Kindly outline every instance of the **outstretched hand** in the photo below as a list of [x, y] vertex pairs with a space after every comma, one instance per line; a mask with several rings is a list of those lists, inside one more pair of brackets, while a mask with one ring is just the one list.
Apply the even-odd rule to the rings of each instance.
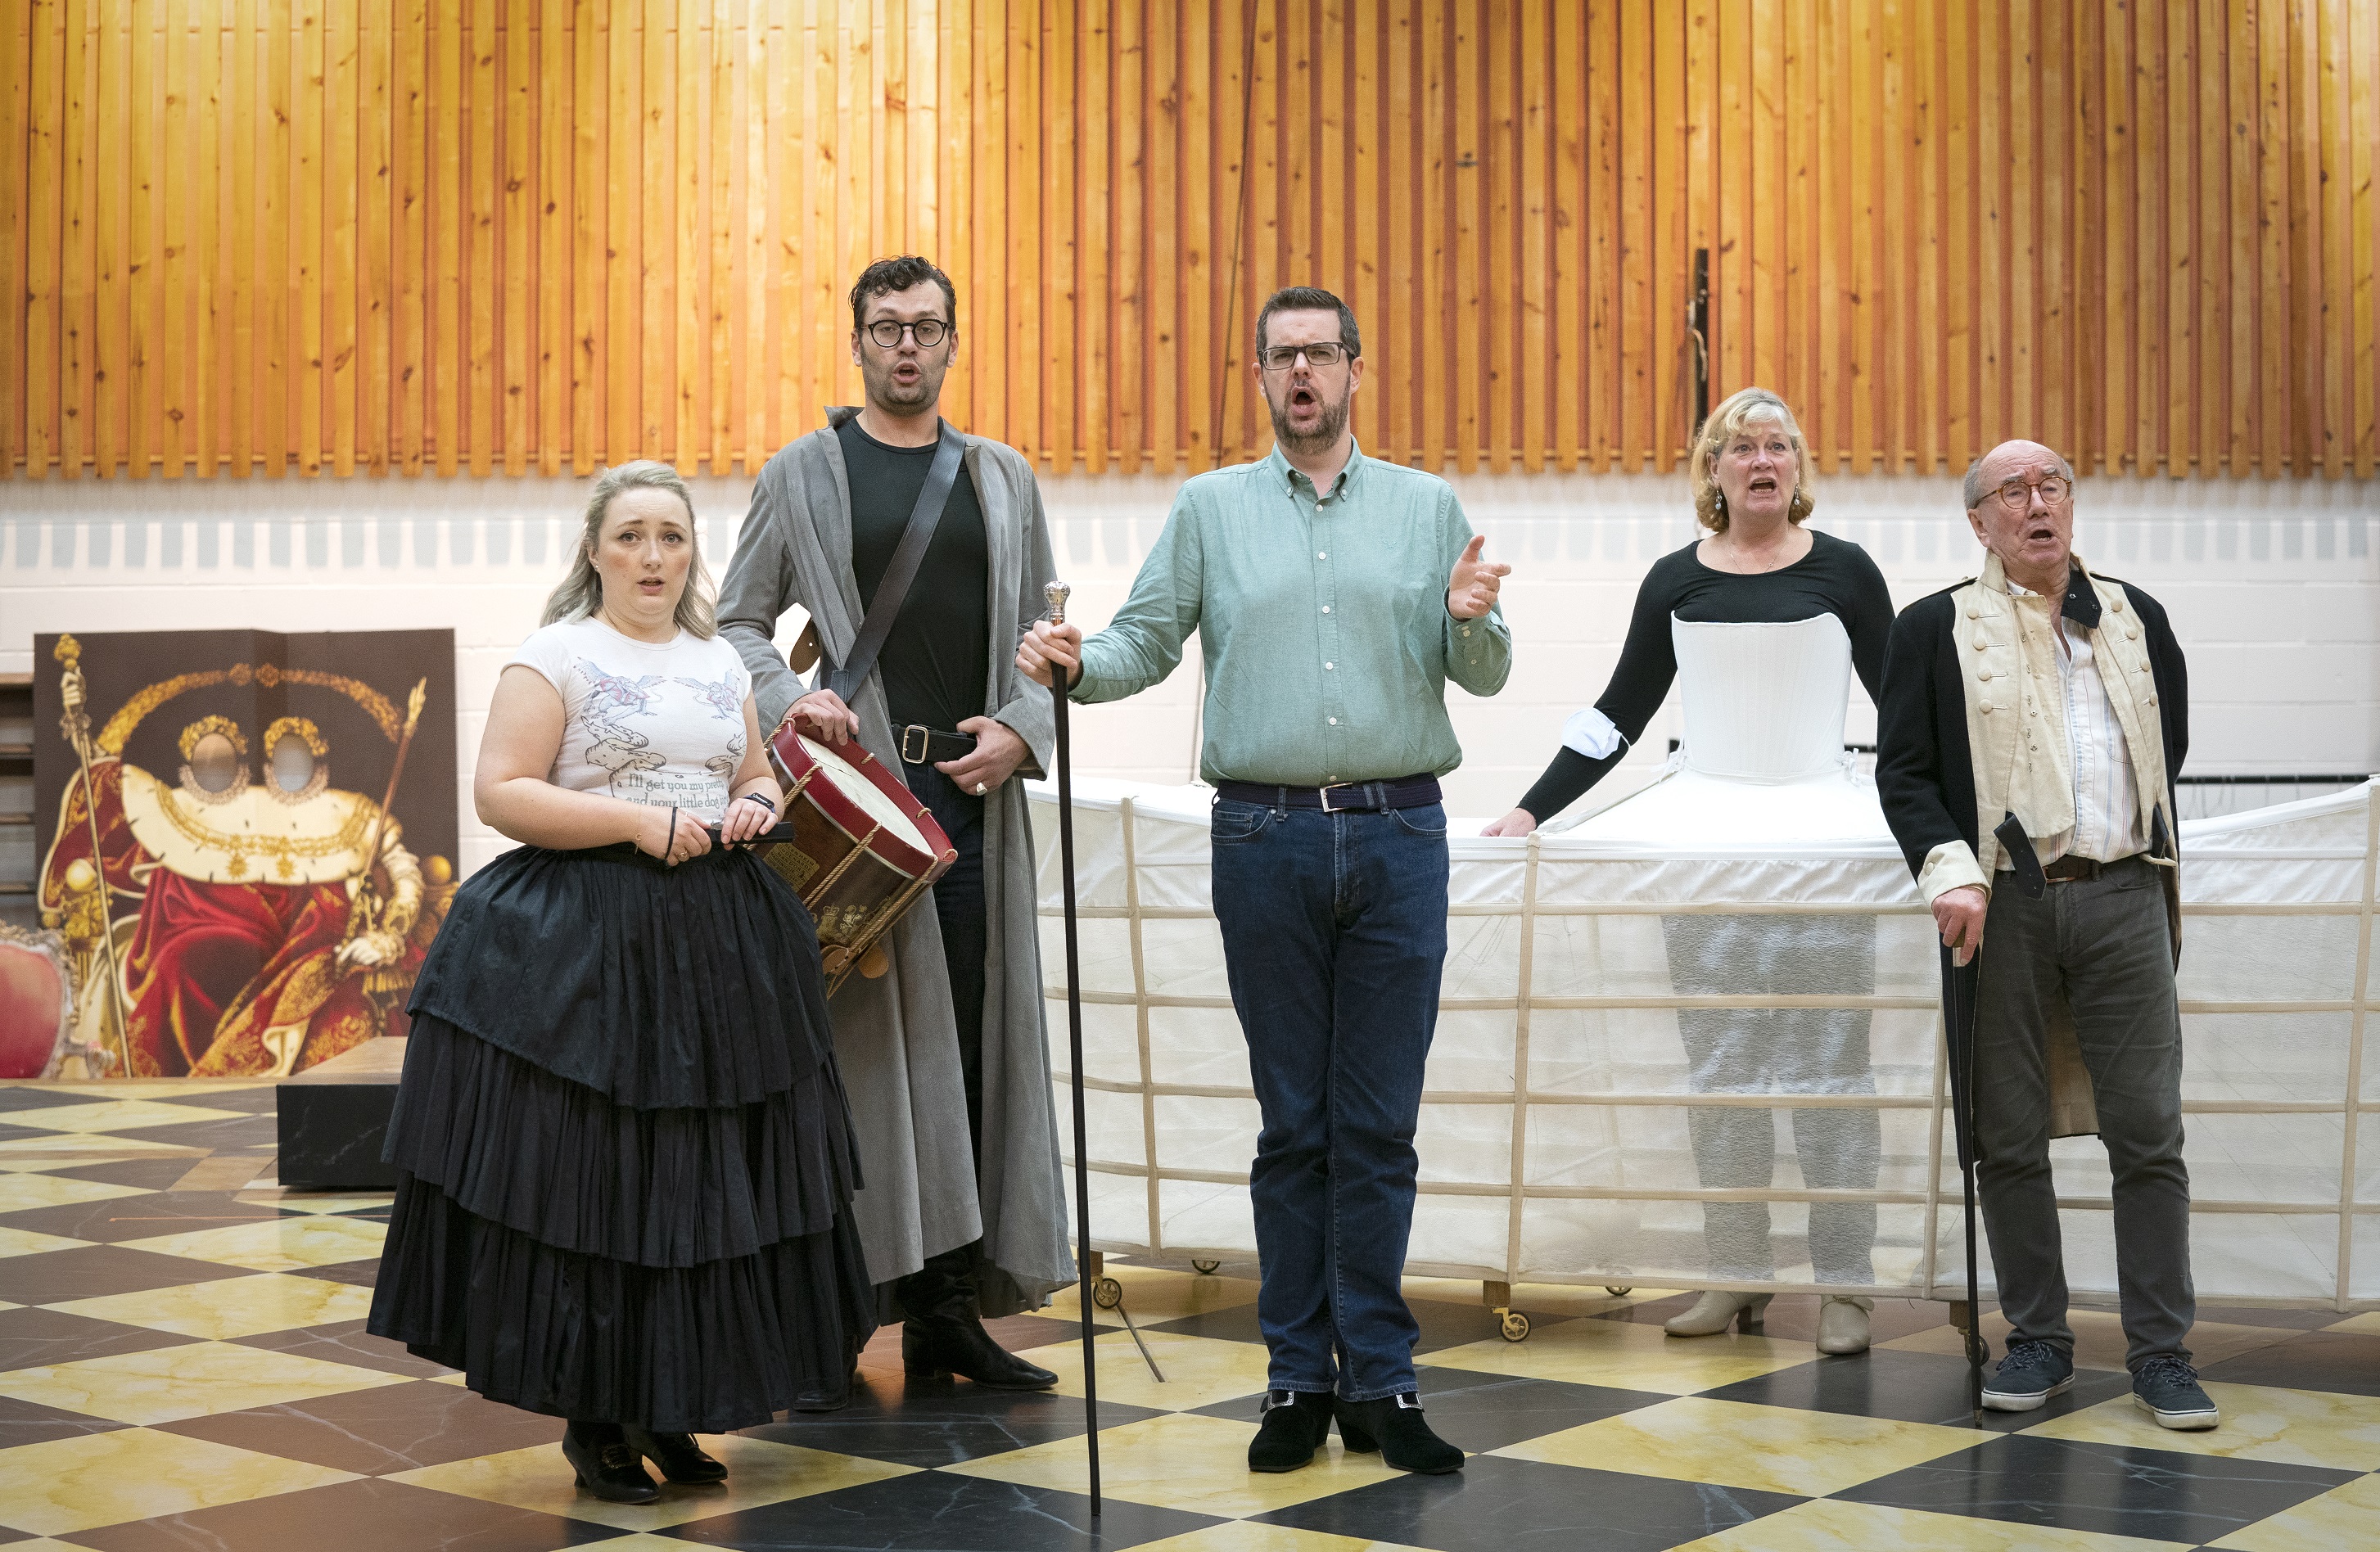
[[1481, 558], [1487, 537], [1475, 534], [1452, 568], [1447, 598], [1448, 613], [1460, 620], [1476, 619], [1488, 613], [1497, 602], [1501, 579], [1511, 572], [1511, 566], [1499, 563], [1484, 563]]

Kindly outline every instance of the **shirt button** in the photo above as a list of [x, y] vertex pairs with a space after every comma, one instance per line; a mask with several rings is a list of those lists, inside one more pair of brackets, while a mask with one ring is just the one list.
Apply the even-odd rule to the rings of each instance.
[[1331, 612], [1330, 606], [1323, 605], [1320, 612], [1324, 614], [1328, 614]]
[[1326, 671], [1335, 671], [1335, 662], [1326, 661], [1325, 665]]
[[1335, 717], [1328, 718], [1329, 725], [1337, 726], [1338, 720]]
[[1317, 556], [1318, 560], [1327, 560], [1327, 552], [1318, 552]]
[[1471, 633], [1471, 628], [1467, 625], [1461, 628], [1460, 634], [1464, 637], [1468, 637]]

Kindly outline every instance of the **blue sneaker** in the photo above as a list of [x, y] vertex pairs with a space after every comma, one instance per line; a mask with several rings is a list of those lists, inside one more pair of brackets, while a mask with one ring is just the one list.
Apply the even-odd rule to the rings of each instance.
[[2177, 1356], [2162, 1355], [2148, 1358], [2133, 1376], [2133, 1399], [2136, 1405], [2150, 1413], [2161, 1427], [2180, 1431], [2197, 1431], [2216, 1428], [2220, 1419], [2219, 1410], [2204, 1389], [2193, 1366]]
[[2048, 1399], [2071, 1388], [2074, 1370], [2070, 1359], [2045, 1341], [2015, 1340], [1984, 1387], [1981, 1399], [1985, 1409], [2005, 1412], [2026, 1412], [2041, 1408]]

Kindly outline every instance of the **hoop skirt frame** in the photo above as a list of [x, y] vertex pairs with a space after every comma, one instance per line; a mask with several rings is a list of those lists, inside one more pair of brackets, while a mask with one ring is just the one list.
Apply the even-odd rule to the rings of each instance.
[[414, 988], [411, 1039], [383, 1158], [403, 1170], [368, 1328], [449, 1368], [484, 1398], [569, 1420], [633, 1423], [662, 1431], [717, 1433], [764, 1424], [805, 1392], [841, 1384], [875, 1326], [875, 1299], [849, 1201], [860, 1184], [857, 1156], [832, 1050], [814, 926], [792, 889], [748, 852], [716, 851], [670, 869], [629, 846], [567, 852], [525, 847], [504, 855], [463, 886]]

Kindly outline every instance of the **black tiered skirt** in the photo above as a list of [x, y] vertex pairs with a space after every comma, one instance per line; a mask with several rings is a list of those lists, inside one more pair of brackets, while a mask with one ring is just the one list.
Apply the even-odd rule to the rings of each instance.
[[469, 1388], [491, 1400], [567, 1419], [635, 1423], [661, 1431], [719, 1432], [766, 1423], [802, 1391], [839, 1384], [873, 1329], [875, 1299], [848, 1203], [858, 1183], [857, 1155], [833, 1058], [814, 927], [789, 886], [748, 853], [714, 853], [670, 870], [627, 847], [568, 853], [526, 848], [504, 855], [461, 889], [413, 991], [411, 1038], [384, 1157], [403, 1170], [368, 1328], [464, 1374]]

